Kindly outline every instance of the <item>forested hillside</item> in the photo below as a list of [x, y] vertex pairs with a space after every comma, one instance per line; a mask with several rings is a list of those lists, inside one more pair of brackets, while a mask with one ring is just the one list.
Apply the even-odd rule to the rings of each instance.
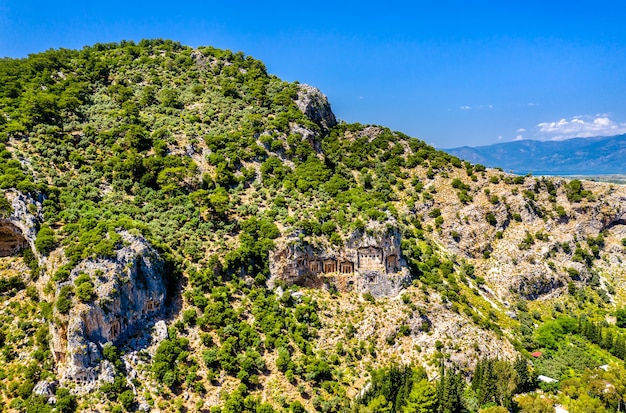
[[[281, 81], [252, 57], [208, 47], [191, 48], [171, 41], [145, 40], [138, 43], [98, 44], [79, 50], [52, 50], [22, 59], [0, 59], [0, 378], [0, 411], [45, 412], [49, 411], [358, 412], [450, 412], [553, 411], [556, 403], [578, 412], [622, 411], [626, 392], [626, 318], [623, 264], [626, 241], [626, 188], [617, 185], [512, 175], [439, 152], [422, 141], [384, 127], [337, 122], [324, 95], [314, 87]], [[554, 383], [539, 382], [538, 375], [557, 379]]]

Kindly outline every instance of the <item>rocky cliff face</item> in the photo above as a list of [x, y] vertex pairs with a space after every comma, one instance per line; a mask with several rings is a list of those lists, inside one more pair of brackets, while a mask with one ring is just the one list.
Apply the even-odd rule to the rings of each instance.
[[12, 210], [11, 214], [7, 217], [0, 220], [0, 257], [4, 257], [16, 255], [26, 248], [30, 248], [35, 251], [34, 243], [37, 235], [37, 227], [41, 219], [40, 215], [41, 207], [41, 199], [34, 199], [18, 191], [7, 191], [6, 195], [11, 204]]
[[400, 248], [400, 235], [398, 231], [379, 224], [372, 224], [364, 231], [356, 231], [342, 248], [328, 245], [317, 246], [299, 238], [286, 239], [282, 241], [283, 246], [279, 248], [270, 255], [271, 284], [281, 279], [287, 283], [317, 287], [337, 288], [341, 291], [369, 292], [376, 297], [397, 295], [410, 280], [409, 273]]
[[294, 102], [300, 111], [319, 127], [319, 129], [304, 126], [300, 124], [291, 122], [290, 127], [290, 133], [300, 135], [305, 140], [309, 142], [316, 152], [321, 153], [321, 135], [337, 124], [336, 118], [325, 95], [317, 88], [303, 84], [299, 86], [297, 97]]
[[134, 348], [142, 345], [142, 334], [149, 330], [150, 326], [164, 315], [166, 292], [163, 261], [158, 254], [143, 237], [132, 235], [126, 232], [121, 232], [125, 245], [117, 250], [115, 259], [86, 260], [80, 263], [72, 270], [70, 280], [57, 286], [59, 290], [66, 285], [73, 285], [78, 277], [88, 275], [94, 286], [94, 299], [86, 303], [80, 303], [75, 300], [67, 316], [57, 315], [63, 322], [51, 324], [53, 354], [61, 380], [80, 382], [84, 391], [94, 387], [99, 380], [112, 381], [112, 369], [107, 362], [102, 362], [102, 348], [105, 343], [110, 342], [118, 346], [134, 340]]
[[298, 95], [295, 102], [298, 107], [303, 113], [323, 130], [328, 130], [337, 124], [337, 121], [326, 96], [318, 89], [312, 86], [301, 84], [299, 88]]

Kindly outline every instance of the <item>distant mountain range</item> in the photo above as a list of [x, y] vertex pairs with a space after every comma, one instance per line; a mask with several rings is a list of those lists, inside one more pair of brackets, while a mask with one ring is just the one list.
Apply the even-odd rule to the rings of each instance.
[[537, 175], [590, 175], [613, 174], [626, 174], [626, 134], [608, 137], [578, 138], [559, 141], [547, 141], [523, 140], [476, 147], [462, 147], [442, 150], [463, 159], [475, 163], [479, 163], [489, 167], [499, 167], [507, 171], [522, 174], [531, 173]]

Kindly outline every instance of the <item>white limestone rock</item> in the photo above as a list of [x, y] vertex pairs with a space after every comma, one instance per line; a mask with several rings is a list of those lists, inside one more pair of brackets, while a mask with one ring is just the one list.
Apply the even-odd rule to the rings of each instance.
[[145, 347], [150, 343], [149, 336], [144, 340], [140, 336], [149, 334], [151, 324], [163, 318], [165, 310], [166, 288], [164, 276], [164, 263], [158, 254], [143, 237], [120, 231], [124, 245], [117, 249], [115, 259], [89, 259], [81, 262], [71, 271], [70, 280], [57, 286], [59, 290], [66, 284], [73, 284], [75, 279], [82, 274], [89, 275], [94, 286], [95, 298], [87, 303], [81, 303], [75, 300], [68, 316], [57, 315], [62, 319], [66, 317], [66, 322], [56, 322], [51, 324], [52, 341], [51, 346], [61, 381], [73, 381], [78, 383], [78, 392], [88, 391], [96, 387], [99, 380], [107, 381], [112, 375], [112, 367], [102, 361], [102, 347], [109, 342], [119, 347], [126, 345]]
[[160, 320], [155, 323], [154, 327], [153, 340], [154, 343], [159, 343], [164, 340], [168, 339], [169, 336], [167, 326], [164, 320]]
[[327, 97], [318, 89], [312, 86], [300, 83], [297, 98], [295, 102], [301, 112], [303, 113], [323, 130], [325, 131], [331, 128], [337, 124], [336, 118], [330, 107]]
[[33, 389], [33, 393], [40, 396], [43, 396], [48, 399], [54, 396], [56, 391], [57, 383], [56, 381], [41, 380], [37, 383]]

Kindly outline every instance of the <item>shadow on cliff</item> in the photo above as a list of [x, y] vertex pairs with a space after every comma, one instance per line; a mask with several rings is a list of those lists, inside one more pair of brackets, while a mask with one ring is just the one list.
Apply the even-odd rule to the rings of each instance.
[[167, 249], [163, 249], [159, 248], [158, 250], [164, 262], [164, 275], [166, 287], [165, 312], [165, 320], [168, 322], [176, 318], [182, 309], [183, 300], [182, 299], [182, 294], [188, 283], [187, 279], [183, 275], [183, 264]]

